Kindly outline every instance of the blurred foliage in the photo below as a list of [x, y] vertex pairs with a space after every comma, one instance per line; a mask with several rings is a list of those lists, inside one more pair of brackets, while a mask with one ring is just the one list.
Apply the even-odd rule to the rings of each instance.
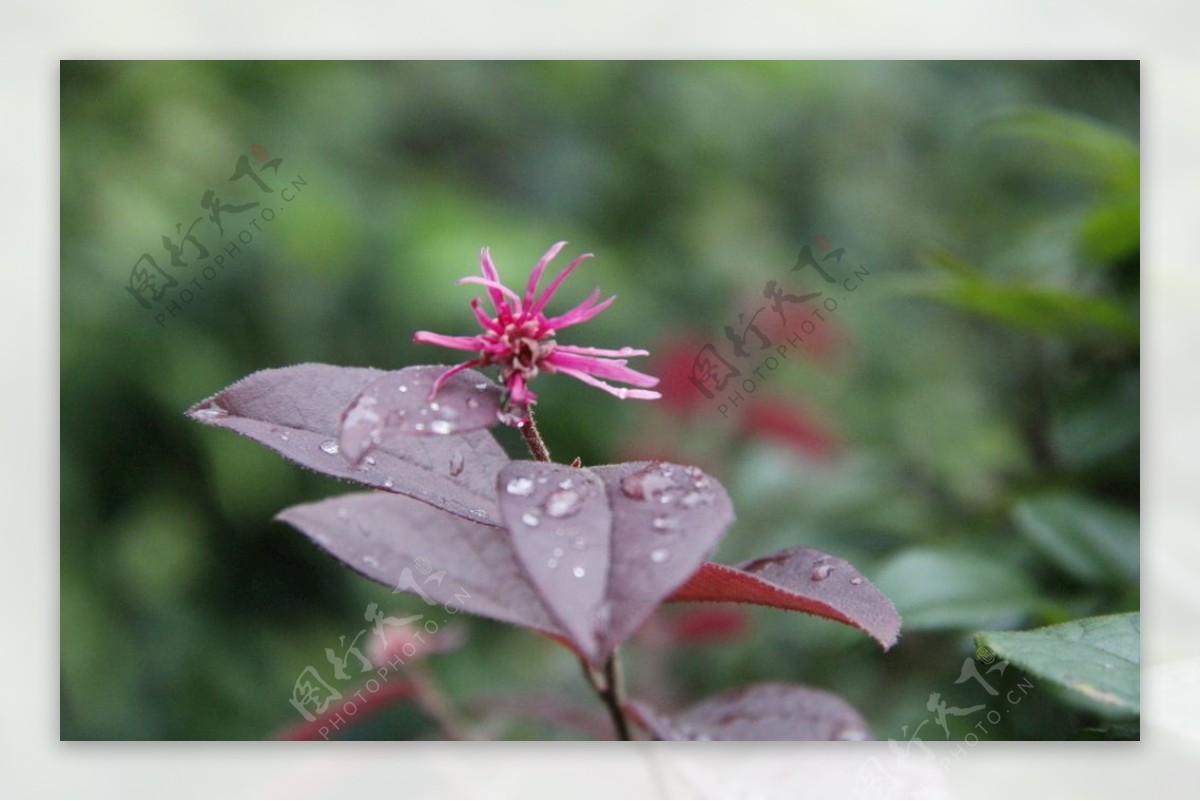
[[[263, 738], [300, 720], [288, 701], [298, 674], [361, 630], [367, 602], [399, 615], [413, 602], [352, 575], [271, 517], [283, 507], [345, 490], [244, 440], [185, 421], [182, 409], [256, 369], [311, 361], [390, 368], [451, 360], [451, 352], [410, 344], [413, 330], [470, 331], [469, 288], [454, 286], [488, 244], [504, 276], [520, 278], [552, 241], [598, 254], [565, 288], [564, 309], [596, 285], [621, 297], [612, 309], [571, 334], [577, 344], [694, 350], [761, 303], [765, 280], [791, 287], [816, 276], [788, 271], [801, 247], [823, 235], [871, 272], [822, 324], [819, 347], [795, 351], [753, 394], [788, 411], [795, 425], [743, 425], [741, 405], [722, 415], [696, 392], [686, 402], [624, 403], [560, 377], [539, 381], [543, 429], [556, 458], [593, 464], [652, 456], [699, 463], [727, 483], [740, 517], [716, 557], [730, 562], [799, 543], [847, 557], [895, 599], [906, 622], [900, 646], [882, 655], [866, 637], [830, 622], [771, 610], [747, 610], [750, 627], [730, 643], [680, 643], [669, 638], [671, 610], [625, 651], [631, 691], [666, 707], [757, 680], [801, 682], [837, 692], [863, 711], [880, 737], [906, 739], [929, 714], [931, 692], [964, 708], [988, 701], [977, 686], [955, 684], [976, 630], [1030, 628], [1138, 608], [1139, 408], [1139, 76], [1137, 63], [547, 63], [63, 62], [61, 76], [61, 735], [67, 739]], [[597, 713], [569, 653], [524, 633], [473, 619], [466, 648], [431, 662], [453, 703], [472, 708], [486, 697], [561, 697]], [[980, 737], [1035, 739], [1081, 738], [1098, 726], [1095, 711], [1040, 688]], [[194, 295], [161, 325], [124, 288], [141, 253], [149, 252]], [[239, 245], [211, 281], [194, 265], [175, 268], [159, 242], [197, 218], [211, 258]], [[351, 727], [345, 737], [436, 737], [410, 706]], [[211, 188], [227, 203], [262, 202], [278, 215], [248, 230], [251, 213], [226, 213], [220, 237], [200, 199]], [[228, 178], [255, 144], [282, 163], [260, 174], [273, 193]], [[573, 737], [576, 732], [510, 716], [495, 720], [494, 736]], [[948, 719], [947, 738], [980, 731], [966, 717]], [[649, 371], [673, 369], [660, 355]]]

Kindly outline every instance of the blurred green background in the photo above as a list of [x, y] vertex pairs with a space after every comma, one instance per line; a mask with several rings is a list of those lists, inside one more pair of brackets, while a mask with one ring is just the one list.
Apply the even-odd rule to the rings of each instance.
[[[795, 681], [839, 693], [863, 712], [880, 738], [907, 739], [925, 718], [931, 692], [963, 707], [988, 701], [974, 684], [955, 685], [977, 630], [1031, 627], [1138, 608], [1139, 410], [1139, 68], [1136, 62], [776, 63], [63, 62], [61, 70], [61, 734], [64, 739], [259, 739], [302, 721], [288, 701], [297, 675], [361, 629], [369, 601], [398, 616], [414, 603], [345, 570], [272, 516], [284, 507], [347, 490], [232, 434], [187, 421], [183, 409], [257, 369], [311, 361], [388, 368], [453, 360], [455, 353], [409, 342], [413, 330], [470, 333], [469, 289], [452, 282], [477, 270], [478, 248], [489, 245], [503, 275], [517, 284], [552, 241], [597, 254], [557, 296], [560, 311], [597, 286], [620, 297], [611, 309], [564, 338], [574, 344], [648, 347], [655, 355], [637, 366], [667, 377], [664, 402], [621, 402], [561, 376], [540, 380], [542, 428], [557, 459], [595, 464], [649, 456], [699, 464], [726, 482], [740, 517], [714, 558], [730, 563], [792, 545], [810, 545], [849, 559], [895, 601], [905, 619], [901, 643], [887, 655], [861, 633], [821, 619], [753, 607], [715, 620], [668, 608], [624, 651], [631, 692], [667, 709], [754, 681]], [[764, 283], [820, 290], [815, 272], [789, 270], [813, 238], [824, 237], [870, 275], [744, 405], [723, 416], [681, 378], [706, 341], [729, 353], [722, 329], [762, 305]], [[472, 619], [463, 650], [430, 661], [451, 702], [497, 737], [586, 737], [527, 703], [518, 716], [495, 699], [548, 699], [602, 726], [603, 715], [563, 648], [503, 625]], [[1038, 684], [1037, 701], [1006, 712], [981, 738], [1055, 739], [1126, 736], [1133, 730]], [[254, 237], [209, 281], [187, 245], [176, 268], [160, 242], [201, 217], [193, 232], [214, 258], [245, 229]], [[406, 704], [349, 727], [346, 738], [437, 737], [426, 717]], [[144, 251], [181, 283], [147, 311], [125, 288]], [[201, 203], [210, 188], [225, 204], [263, 203], [277, 218], [248, 229], [258, 210], [224, 213], [221, 237]], [[274, 193], [230, 176], [243, 155]], [[951, 718], [949, 739], [961, 739], [976, 720]]]

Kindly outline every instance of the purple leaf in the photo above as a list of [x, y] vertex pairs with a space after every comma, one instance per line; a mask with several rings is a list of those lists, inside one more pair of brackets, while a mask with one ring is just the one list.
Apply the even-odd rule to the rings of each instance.
[[481, 373], [473, 370], [464, 370], [452, 376], [439, 389], [435, 398], [429, 397], [434, 383], [448, 369], [443, 366], [412, 366], [383, 375], [366, 386], [347, 406], [342, 415], [338, 440], [342, 453], [352, 465], [357, 465], [368, 452], [383, 442], [406, 436], [441, 436], [487, 428], [499, 422], [503, 389]]
[[388, 493], [356, 493], [287, 508], [276, 517], [302, 531], [319, 546], [364, 576], [396, 589], [421, 596], [432, 605], [442, 605], [441, 613], [467, 612], [557, 635], [558, 631], [515, 559], [506, 531], [490, 525], [474, 523], [412, 499]]
[[745, 688], [708, 699], [674, 716], [664, 716], [640, 702], [630, 702], [629, 708], [633, 716], [656, 740], [798, 741], [861, 740], [872, 739], [872, 733], [867, 723], [855, 709], [837, 696], [802, 686], [777, 683], [766, 683]]
[[387, 374], [383, 370], [306, 364], [256, 372], [188, 410], [189, 417], [203, 423], [229, 429], [259, 442], [306, 468], [341, 479], [410, 496], [462, 517], [494, 524], [500, 522], [495, 493], [496, 474], [510, 460], [488, 431], [478, 431], [460, 435], [394, 438], [363, 459], [359, 467], [352, 467], [341, 454], [338, 439], [340, 415], [367, 385]]
[[608, 598], [610, 619], [600, 647], [604, 656], [634, 633], [667, 596], [696, 572], [734, 519], [733, 505], [721, 484], [695, 467], [655, 462], [634, 462], [591, 468], [605, 482], [612, 513], [612, 562], [609, 574]]
[[706, 563], [669, 597], [672, 602], [702, 601], [751, 603], [810, 613], [857, 627], [873, 637], [886, 649], [895, 644], [900, 630], [900, 617], [891, 601], [865, 579], [854, 567], [844, 560], [807, 548], [791, 548], [732, 567]]
[[610, 576], [612, 514], [603, 482], [589, 470], [542, 462], [514, 461], [501, 470], [499, 477], [499, 503], [502, 517], [511, 537], [516, 555], [551, 615], [571, 637], [584, 654], [595, 656], [598, 650], [598, 627], [603, 627], [601, 612], [605, 605]]

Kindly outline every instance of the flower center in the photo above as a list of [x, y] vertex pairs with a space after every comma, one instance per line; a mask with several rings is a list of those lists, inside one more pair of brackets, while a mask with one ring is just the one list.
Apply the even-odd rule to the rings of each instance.
[[556, 343], [552, 338], [554, 331], [545, 331], [540, 339], [536, 334], [538, 326], [535, 321], [530, 320], [520, 324], [509, 324], [503, 333], [497, 337], [497, 341], [504, 346], [503, 352], [491, 355], [489, 361], [501, 365], [507, 376], [518, 372], [528, 381], [536, 377], [539, 371], [539, 364], [556, 348]]

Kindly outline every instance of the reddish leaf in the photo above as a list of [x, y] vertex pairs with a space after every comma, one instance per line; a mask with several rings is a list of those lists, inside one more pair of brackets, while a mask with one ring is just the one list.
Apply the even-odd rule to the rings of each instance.
[[325, 550], [364, 576], [396, 589], [419, 595], [431, 605], [442, 605], [442, 612], [464, 611], [554, 634], [560, 631], [543, 610], [543, 606], [514, 557], [509, 538], [503, 529], [462, 519], [412, 499], [387, 493], [356, 493], [291, 507], [280, 513], [276, 518], [295, 526]]
[[860, 714], [846, 702], [831, 694], [801, 686], [767, 682], [728, 693], [704, 701], [675, 716], [664, 716], [638, 701], [628, 705], [632, 716], [657, 740], [716, 740], [749, 741], [863, 740], [872, 739], [871, 730]]
[[886, 650], [896, 643], [901, 620], [892, 602], [872, 585], [848, 562], [812, 549], [791, 548], [732, 567], [707, 562], [669, 598], [672, 602], [703, 601], [752, 603], [809, 613], [855, 626], [875, 638]]
[[506, 466], [499, 474], [499, 501], [502, 518], [510, 534], [516, 555], [550, 614], [572, 638], [583, 653], [595, 657], [598, 650], [597, 630], [602, 624], [599, 616], [605, 602], [610, 572], [612, 516], [603, 481], [589, 470], [542, 462], [516, 461]]
[[719, 607], [698, 608], [694, 607], [683, 610], [670, 621], [670, 630], [674, 639], [681, 643], [692, 645], [726, 642], [735, 640], [745, 633], [750, 625], [744, 610]]
[[501, 467], [510, 460], [488, 431], [435, 437], [406, 437], [393, 439], [353, 468], [342, 455], [337, 441], [341, 414], [362, 389], [386, 374], [376, 369], [304, 364], [257, 372], [191, 408], [187, 414], [201, 423], [229, 429], [259, 442], [306, 468], [337, 478], [414, 497], [459, 516], [494, 524], [500, 522], [495, 496], [495, 478]]
[[609, 572], [608, 601], [608, 628], [601, 647], [604, 655], [632, 635], [667, 596], [692, 576], [735, 518], [732, 503], [721, 484], [695, 467], [656, 462], [633, 462], [592, 468], [605, 483], [612, 512], [612, 566]]
[[366, 386], [345, 409], [340, 418], [339, 441], [342, 453], [353, 466], [359, 464], [365, 455], [383, 442], [406, 436], [441, 436], [486, 428], [498, 423], [503, 389], [481, 373], [467, 369], [452, 376], [439, 389], [435, 398], [430, 398], [433, 384], [448, 369], [443, 366], [412, 366], [383, 375]]

